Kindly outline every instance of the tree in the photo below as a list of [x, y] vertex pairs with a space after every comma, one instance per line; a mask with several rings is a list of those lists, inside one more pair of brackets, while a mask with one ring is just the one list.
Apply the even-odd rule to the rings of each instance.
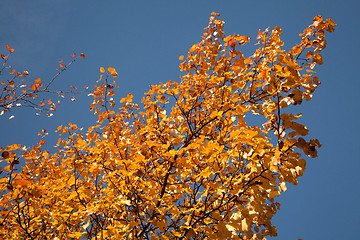
[[[313, 70], [316, 64], [324, 64], [320, 53], [326, 46], [325, 31], [332, 32], [336, 24], [330, 19], [325, 20], [320, 16], [315, 17], [312, 24], [301, 34], [301, 42], [289, 51], [282, 50], [283, 43], [280, 39], [281, 27], [276, 27], [272, 30], [259, 31], [257, 38], [259, 47], [252, 56], [246, 58], [241, 52], [242, 46], [250, 41], [249, 37], [236, 34], [225, 36], [223, 29], [224, 23], [213, 12], [201, 41], [191, 47], [186, 59], [182, 55], [180, 67], [183, 72], [180, 83], [171, 81], [152, 86], [143, 99], [143, 109], [133, 102], [131, 93], [121, 99], [119, 110], [115, 110], [115, 78], [117, 74], [114, 68], [100, 68], [102, 83], [94, 88], [91, 109], [98, 117], [98, 122], [83, 133], [74, 123], [57, 128], [60, 136], [55, 154], [43, 149], [44, 139], [30, 150], [20, 153], [21, 145], [12, 145], [2, 150], [2, 158], [9, 164], [3, 170], [3, 176], [0, 181], [1, 197], [0, 204], [0, 234], [3, 239], [174, 239], [263, 239], [267, 236], [276, 236], [276, 229], [270, 221], [281, 205], [274, 199], [286, 190], [286, 183], [297, 184], [305, 169], [306, 161], [302, 156], [317, 157], [317, 147], [321, 146], [317, 139], [303, 139], [308, 133], [307, 127], [295, 121], [302, 115], [290, 113], [288, 107], [301, 104], [303, 99], [310, 100], [313, 93], [320, 83]], [[248, 120], [248, 115], [257, 115], [264, 124], [252, 125]], [[19, 173], [14, 170], [20, 158], [26, 159], [26, 164]]]

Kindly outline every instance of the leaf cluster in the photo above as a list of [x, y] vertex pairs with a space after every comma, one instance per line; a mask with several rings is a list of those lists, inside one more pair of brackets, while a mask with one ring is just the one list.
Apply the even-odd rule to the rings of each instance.
[[[83, 92], [78, 90], [75, 86], [69, 85], [72, 89], [67, 91], [52, 88], [54, 82], [59, 76], [62, 73], [70, 67], [70, 65], [80, 58], [85, 58], [85, 56], [82, 52], [78, 57], [74, 52], [71, 56], [72, 60], [68, 64], [64, 64], [62, 58], [59, 62], [59, 65], [56, 69], [57, 73], [47, 82], [44, 82], [39, 78], [32, 80], [28, 71], [17, 71], [10, 65], [7, 62], [14, 51], [9, 45], [5, 45], [8, 51], [8, 55], [1, 54], [1, 58], [2, 62], [0, 70], [0, 76], [2, 79], [0, 82], [0, 116], [11, 111], [15, 107], [28, 107], [33, 108], [38, 116], [39, 116], [41, 112], [45, 113], [50, 118], [56, 110], [56, 105], [60, 105], [60, 101], [54, 102], [47, 95], [54, 95], [64, 99], [66, 95], [70, 94], [73, 95]], [[14, 114], [8, 118], [10, 119], [14, 118]], [[72, 98], [73, 102], [75, 99], [73, 96]]]

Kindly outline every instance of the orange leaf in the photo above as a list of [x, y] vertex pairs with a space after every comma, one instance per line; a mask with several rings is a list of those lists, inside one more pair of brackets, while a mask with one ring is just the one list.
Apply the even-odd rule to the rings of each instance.
[[15, 69], [14, 69], [8, 74], [14, 74], [15, 73]]
[[74, 52], [71, 56], [71, 57], [75, 57], [76, 54]]
[[108, 71], [111, 73], [115, 72], [115, 69], [111, 67], [110, 68], [109, 66]]
[[239, 44], [242, 45], [250, 41], [250, 38], [247, 36], [236, 36], [235, 35], [234, 40], [239, 41]]
[[2, 169], [6, 171], [11, 171], [13, 167], [12, 165], [9, 165], [5, 167]]
[[319, 54], [315, 54], [312, 60], [314, 62], [320, 64], [318, 65], [322, 65], [323, 64], [323, 60], [321, 55]]
[[15, 49], [11, 49], [9, 45], [6, 45], [6, 46], [9, 51], [9, 52], [13, 52], [14, 50]]
[[34, 91], [37, 91], [38, 89], [37, 84], [34, 84], [30, 86], [30, 89]]
[[100, 72], [103, 73], [105, 72], [105, 69], [102, 67], [100, 67]]
[[70, 85], [68, 86], [76, 90], [77, 90], [77, 87], [73, 86], [74, 85]]
[[257, 38], [255, 39], [260, 39], [262, 35], [262, 32], [260, 30], [259, 28]]
[[60, 127], [59, 125], [55, 131], [56, 132], [57, 132], [62, 129], [62, 125], [60, 125]]
[[314, 54], [312, 51], [308, 51], [306, 54], [307, 59], [308, 58], [311, 58]]
[[230, 35], [224, 38], [225, 43], [226, 42], [230, 42], [228, 41], [232, 40], [232, 36]]
[[21, 149], [21, 145], [19, 144], [14, 144], [9, 146], [8, 147], [9, 152], [10, 151], [14, 151], [18, 149]]
[[183, 54], [182, 56], [178, 57], [180, 58], [178, 59], [182, 61], [184, 58]]
[[120, 101], [120, 103], [126, 102], [125, 101], [129, 103], [133, 101], [132, 100], [133, 95], [130, 93], [129, 93], [126, 98], [122, 98]]
[[81, 53], [80, 56], [81, 58], [85, 59], [85, 54]]
[[8, 58], [6, 57], [8, 56], [6, 56], [2, 54], [1, 53], [1, 58], [4, 59]]
[[110, 74], [114, 77], [117, 77], [118, 75], [119, 74], [115, 71]]
[[15, 180], [14, 181], [16, 185], [25, 186], [29, 184], [31, 182], [23, 179], [17, 179]]
[[234, 62], [234, 66], [240, 66], [238, 67], [244, 68], [245, 67], [244, 63], [245, 62], [239, 59], [235, 59]]

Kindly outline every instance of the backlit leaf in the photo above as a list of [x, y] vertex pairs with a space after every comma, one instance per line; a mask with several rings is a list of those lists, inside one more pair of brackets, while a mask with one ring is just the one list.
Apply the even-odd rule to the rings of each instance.
[[312, 51], [308, 51], [306, 54], [307, 59], [308, 58], [311, 58], [314, 54]]
[[11, 49], [9, 45], [6, 45], [7, 48], [10, 53], [11, 53], [15, 50], [13, 49]]
[[16, 185], [25, 186], [31, 183], [32, 182], [22, 179], [17, 179], [14, 181]]
[[321, 55], [319, 54], [315, 54], [312, 59], [312, 61], [315, 63], [319, 63], [317, 64], [321, 65], [323, 64], [323, 60]]
[[127, 102], [129, 103], [132, 102], [133, 95], [130, 93], [127, 95], [127, 97], [121, 99], [120, 102], [120, 103]]
[[110, 67], [106, 70], [109, 70], [107, 71], [111, 73], [115, 72], [115, 69], [111, 67]]

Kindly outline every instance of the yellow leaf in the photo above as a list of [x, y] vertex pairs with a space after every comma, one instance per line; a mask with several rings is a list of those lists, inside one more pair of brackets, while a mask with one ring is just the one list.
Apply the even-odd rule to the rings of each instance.
[[280, 164], [280, 151], [277, 149], [276, 149], [274, 157], [272, 158], [272, 162], [275, 166], [276, 165]]
[[105, 72], [105, 69], [102, 67], [100, 67], [100, 72], [103, 73]]
[[169, 152], [170, 155], [176, 155], [176, 151], [173, 149], [172, 148]]
[[279, 189], [281, 192], [285, 192], [287, 189], [285, 182], [281, 182], [280, 184], [279, 182]]
[[280, 195], [280, 192], [276, 190], [275, 191], [271, 191], [269, 194], [269, 197], [272, 198], [276, 197]]
[[246, 220], [246, 218], [244, 218], [243, 220], [242, 218], [241, 224], [241, 228], [242, 232], [247, 232], [249, 230], [249, 226]]
[[71, 176], [68, 182], [71, 186], [72, 185], [75, 184], [76, 180], [74, 176]]

